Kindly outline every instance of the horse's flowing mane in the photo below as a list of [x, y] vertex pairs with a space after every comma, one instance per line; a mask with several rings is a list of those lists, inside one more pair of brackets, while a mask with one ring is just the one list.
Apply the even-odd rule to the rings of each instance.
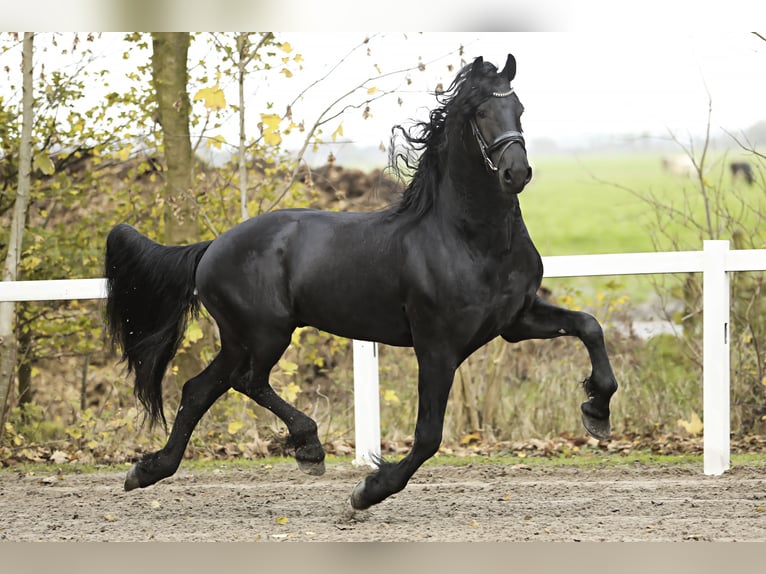
[[[448, 141], [447, 132], [448, 117], [459, 122], [455, 125], [461, 129], [470, 114], [490, 95], [491, 89], [482, 79], [495, 76], [497, 68], [489, 62], [483, 62], [480, 70], [474, 70], [474, 63], [464, 65], [446, 91], [436, 93], [437, 100], [441, 105], [430, 112], [428, 121], [418, 121], [408, 128], [398, 124], [393, 127], [389, 152], [390, 170], [402, 182], [412, 173], [411, 179], [400, 200], [394, 207], [394, 214], [409, 213], [417, 220], [429, 211], [435, 203], [442, 174], [442, 165]], [[398, 137], [404, 140], [404, 146], [397, 146]]]

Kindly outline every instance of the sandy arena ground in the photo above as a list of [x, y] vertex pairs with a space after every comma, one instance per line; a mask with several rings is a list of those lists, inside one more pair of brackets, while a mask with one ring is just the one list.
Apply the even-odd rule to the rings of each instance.
[[182, 467], [175, 476], [146, 489], [123, 492], [124, 470], [90, 474], [24, 474], [7, 470], [0, 473], [0, 541], [419, 541], [766, 541], [766, 469], [763, 465], [737, 466], [720, 477], [705, 476], [700, 466], [631, 465], [593, 469], [491, 464], [422, 467], [405, 490], [367, 511], [348, 516], [347, 498], [354, 485], [369, 471], [346, 463], [330, 463], [323, 477], [304, 476], [293, 463], [238, 468], [235, 462], [216, 470], [194, 471]]

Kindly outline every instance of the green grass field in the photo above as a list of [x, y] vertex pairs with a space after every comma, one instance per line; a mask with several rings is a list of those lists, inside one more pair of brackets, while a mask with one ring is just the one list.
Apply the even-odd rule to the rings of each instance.
[[[584, 154], [533, 159], [534, 179], [521, 196], [522, 211], [533, 240], [543, 256], [610, 253], [648, 252], [662, 250], [674, 250], [670, 237], [674, 237], [682, 250], [701, 250], [703, 233], [689, 228], [688, 219], [706, 221], [698, 181], [665, 173], [661, 163], [662, 154], [658, 153], [602, 155]], [[727, 161], [737, 156], [736, 151], [726, 154], [711, 154], [706, 179], [714, 194], [710, 204], [735, 212], [743, 227], [754, 229], [757, 225], [755, 220], [763, 210], [763, 189], [760, 184], [748, 189], [743, 182], [731, 182], [726, 169]], [[645, 301], [652, 293], [652, 277], [621, 276], [617, 277], [551, 279], [545, 283], [556, 288], [572, 288], [586, 292], [622, 286], [633, 301]], [[686, 215], [663, 213], [662, 234], [658, 233], [657, 214], [649, 202], [641, 197], [651, 193], [664, 202], [671, 202]], [[721, 235], [710, 239], [730, 239], [724, 221], [715, 217], [712, 222]]]
[[533, 163], [534, 179], [521, 196], [524, 217], [534, 241], [543, 255], [561, 255], [647, 251], [654, 249], [640, 221], [647, 207], [639, 199], [622, 190], [598, 180], [639, 188], [656, 185], [661, 178], [658, 160], [656, 170], [647, 157], [609, 157], [587, 156], [582, 158], [572, 157], [545, 158]]

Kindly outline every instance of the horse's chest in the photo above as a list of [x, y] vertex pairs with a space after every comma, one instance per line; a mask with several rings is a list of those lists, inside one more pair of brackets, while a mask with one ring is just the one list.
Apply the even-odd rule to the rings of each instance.
[[508, 265], [497, 264], [478, 267], [456, 279], [453, 293], [456, 310], [468, 322], [482, 323], [487, 320], [497, 319], [503, 322], [518, 313], [530, 303], [539, 285], [539, 275], [534, 268], [520, 268]]

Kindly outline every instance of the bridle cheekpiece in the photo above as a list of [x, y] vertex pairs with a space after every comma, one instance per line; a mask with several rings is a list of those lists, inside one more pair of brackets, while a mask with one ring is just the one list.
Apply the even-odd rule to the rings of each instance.
[[[493, 162], [490, 157], [492, 153], [501, 148], [498, 158], [502, 157], [505, 152], [513, 143], [519, 143], [526, 152], [525, 141], [522, 132], [515, 130], [511, 130], [504, 132], [494, 139], [492, 143], [488, 145], [482, 135], [474, 118], [471, 116], [470, 123], [471, 127], [480, 149], [482, 156], [489, 171], [494, 173], [498, 172], [498, 168]], [[514, 93], [514, 88], [509, 85], [509, 90], [505, 92], [492, 92], [490, 96], [500, 98], [509, 96]]]

